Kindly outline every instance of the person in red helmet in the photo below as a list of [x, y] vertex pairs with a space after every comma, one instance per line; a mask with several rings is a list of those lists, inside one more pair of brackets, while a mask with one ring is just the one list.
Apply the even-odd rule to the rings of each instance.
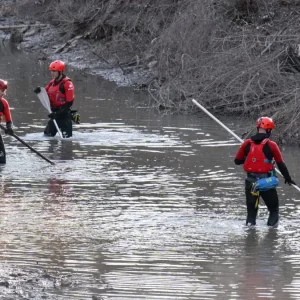
[[[1, 79], [0, 80], [0, 117], [1, 121], [3, 117], [4, 116], [6, 123], [6, 128], [5, 133], [11, 135], [15, 134], [14, 133], [12, 127], [12, 119], [9, 105], [6, 99], [2, 97], [6, 94], [7, 86], [8, 88], [7, 82]], [[4, 143], [2, 137], [0, 133], [0, 164], [5, 164], [6, 162], [6, 153]]]
[[247, 174], [245, 182], [245, 187], [247, 214], [246, 225], [256, 225], [256, 220], [258, 209], [258, 202], [260, 195], [268, 208], [269, 214], [267, 225], [270, 226], [276, 226], [279, 219], [279, 201], [276, 187], [271, 187], [269, 189], [256, 193], [253, 191], [253, 187], [261, 178], [267, 178], [269, 182], [272, 176], [276, 176], [274, 163], [275, 161], [285, 180], [285, 183], [297, 185], [293, 180], [292, 180], [281, 153], [277, 144], [269, 139], [272, 131], [276, 127], [272, 119], [267, 117], [260, 117], [256, 123], [257, 133], [249, 139], [245, 140], [240, 147], [234, 159], [235, 164], [239, 165], [243, 164], [244, 170]]
[[[72, 136], [72, 122], [73, 118], [71, 110], [74, 100], [74, 86], [70, 78], [65, 75], [65, 63], [59, 60], [57, 60], [50, 63], [49, 68], [51, 74], [52, 80], [46, 85], [45, 89], [48, 95], [50, 101], [50, 105], [52, 112], [47, 116], [50, 118], [44, 131], [44, 134], [48, 136], [56, 136], [57, 130], [54, 124], [53, 119], [55, 119], [64, 137], [67, 138]], [[38, 86], [33, 92], [38, 93], [42, 90]]]

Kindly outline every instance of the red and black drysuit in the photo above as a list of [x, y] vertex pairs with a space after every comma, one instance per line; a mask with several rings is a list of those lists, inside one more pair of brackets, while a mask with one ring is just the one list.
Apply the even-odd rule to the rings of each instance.
[[[9, 105], [7, 101], [7, 100], [2, 97], [1, 99], [0, 97], [0, 119], [2, 120], [4, 115], [4, 117], [6, 122], [6, 128], [12, 130], [12, 119]], [[6, 162], [6, 153], [4, 144], [3, 139], [1, 133], [0, 135], [0, 164], [5, 164]]]
[[[294, 183], [291, 178], [287, 168], [284, 162], [278, 146], [275, 142], [268, 139], [269, 135], [264, 133], [258, 133], [249, 139], [248, 139], [243, 142], [238, 151], [234, 160], [235, 164], [239, 165], [243, 164], [245, 172], [247, 172], [247, 176], [245, 182], [245, 188], [247, 212], [247, 217], [246, 224], [255, 225], [258, 208], [256, 205], [257, 196], [251, 194], [251, 189], [252, 183], [256, 182], [258, 179], [268, 177], [274, 175], [274, 166], [273, 161], [275, 161], [279, 169], [288, 184]], [[277, 224], [279, 217], [279, 201], [276, 188], [265, 191], [261, 191], [260, 194], [266, 205], [269, 211], [268, 225], [273, 226]]]
[[55, 119], [58, 125], [61, 130], [64, 137], [72, 137], [72, 122], [71, 107], [74, 101], [74, 86], [71, 80], [67, 77], [64, 74], [62, 79], [58, 81], [52, 79], [45, 88], [48, 95], [52, 112], [51, 117], [44, 131], [45, 135], [52, 136], [56, 136], [57, 130], [54, 124], [53, 119]]

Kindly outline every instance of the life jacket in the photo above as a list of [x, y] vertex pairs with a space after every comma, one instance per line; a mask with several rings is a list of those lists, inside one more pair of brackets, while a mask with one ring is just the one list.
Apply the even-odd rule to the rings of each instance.
[[263, 151], [263, 148], [269, 140], [269, 139], [265, 138], [260, 144], [255, 144], [254, 140], [250, 140], [250, 149], [248, 154], [244, 163], [244, 169], [246, 172], [253, 173], [267, 173], [273, 170], [274, 170], [274, 166], [272, 160], [269, 160], [265, 155]]
[[65, 90], [64, 85], [66, 81], [71, 81], [71, 79], [67, 77], [64, 77], [59, 84], [55, 85], [55, 81], [54, 79], [50, 81], [50, 82], [48, 85], [49, 87], [47, 92], [51, 103], [51, 107], [54, 108], [58, 108], [62, 106], [66, 103], [65, 92]]
[[0, 97], [0, 123], [3, 119], [3, 115], [5, 119], [5, 120], [7, 123], [12, 122], [12, 120], [9, 106], [7, 100], [2, 97], [1, 99]]

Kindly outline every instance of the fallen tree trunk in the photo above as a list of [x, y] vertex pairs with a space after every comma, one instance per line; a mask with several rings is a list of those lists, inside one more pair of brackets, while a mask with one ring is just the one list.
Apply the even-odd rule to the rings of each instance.
[[33, 24], [27, 25], [29, 24], [26, 24], [22, 25], [16, 25], [4, 26], [0, 26], [0, 30], [5, 30], [14, 29], [28, 27], [34, 27], [47, 26], [47, 24]]

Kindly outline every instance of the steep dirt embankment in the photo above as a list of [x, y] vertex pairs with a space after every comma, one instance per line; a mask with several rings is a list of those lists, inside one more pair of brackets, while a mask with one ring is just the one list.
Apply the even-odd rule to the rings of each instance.
[[298, 134], [300, 107], [299, 101], [300, 63], [300, 26], [298, 21], [300, 13], [300, 0], [203, 0], [199, 1], [179, 0], [111, 0], [99, 1], [95, 0], [77, 1], [41, 0], [37, 1], [23, 0], [22, 5], [11, 7], [11, 11], [21, 19], [38, 20], [43, 23], [51, 23], [52, 27], [41, 28], [36, 34], [27, 35], [21, 45], [25, 50], [38, 51], [76, 62], [78, 66], [85, 66], [86, 71], [106, 75], [121, 84], [136, 84], [147, 88], [156, 106], [174, 112], [194, 110], [190, 98], [196, 98], [208, 108], [216, 112], [240, 114], [256, 117], [263, 115], [274, 116], [280, 140], [299, 144], [300, 138]]

